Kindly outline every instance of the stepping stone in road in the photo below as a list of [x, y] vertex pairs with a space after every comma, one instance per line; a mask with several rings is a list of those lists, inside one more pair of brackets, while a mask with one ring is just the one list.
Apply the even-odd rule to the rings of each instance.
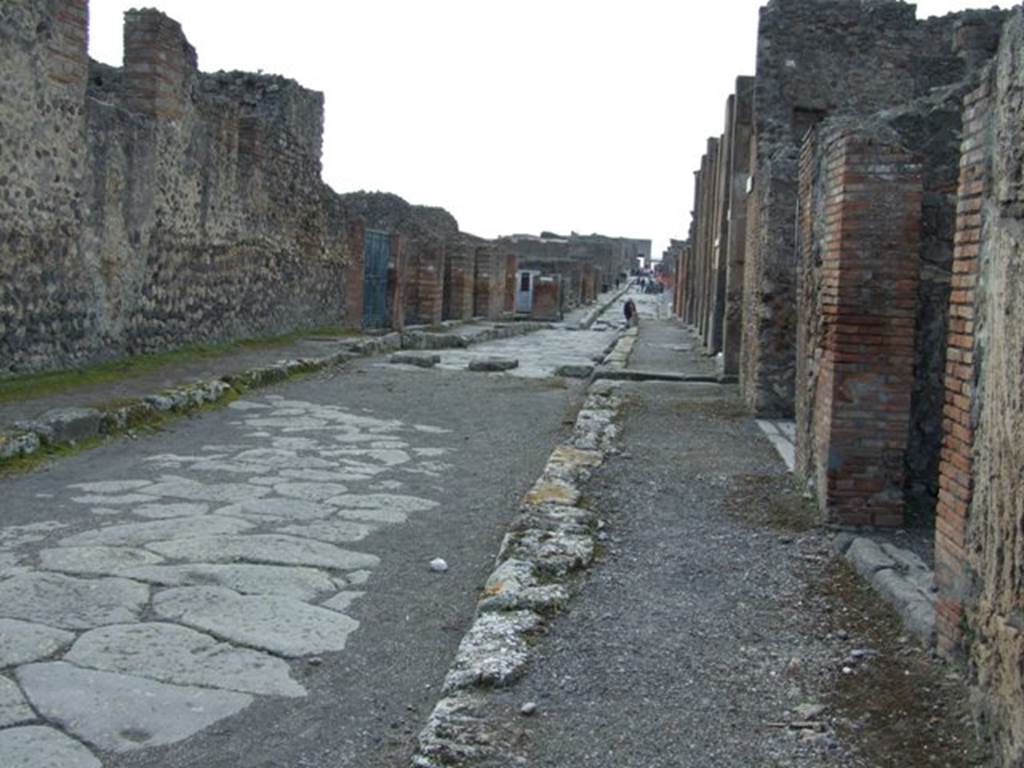
[[435, 354], [416, 352], [396, 352], [390, 358], [391, 364], [401, 364], [412, 365], [424, 368], [430, 368], [435, 366], [441, 362], [441, 355]]
[[588, 377], [594, 372], [594, 366], [583, 364], [567, 364], [559, 367], [556, 371], [556, 375], [561, 377], [583, 379]]
[[471, 360], [468, 366], [468, 370], [479, 372], [501, 372], [511, 370], [516, 368], [520, 365], [518, 359], [497, 357], [489, 357]]

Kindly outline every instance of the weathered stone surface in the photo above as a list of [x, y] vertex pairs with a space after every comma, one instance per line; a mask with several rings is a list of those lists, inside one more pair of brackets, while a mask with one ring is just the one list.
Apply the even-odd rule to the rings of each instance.
[[366, 592], [358, 591], [342, 591], [323, 603], [322, 607], [343, 613], [347, 611], [353, 602], [363, 596]]
[[149, 522], [128, 523], [90, 530], [62, 539], [60, 545], [66, 547], [111, 546], [138, 546], [157, 541], [227, 534], [237, 534], [252, 528], [252, 523], [235, 518], [206, 515], [194, 517], [166, 519]]
[[568, 601], [568, 592], [564, 586], [556, 584], [538, 586], [534, 568], [531, 563], [519, 560], [507, 560], [499, 565], [488, 579], [478, 606], [478, 612], [528, 610], [544, 613], [561, 609]]
[[[472, 765], [474, 761], [481, 761], [494, 758], [499, 747], [494, 737], [493, 727], [486, 716], [486, 701], [481, 694], [471, 691], [457, 691], [439, 700], [434, 708], [426, 725], [418, 736], [418, 751], [413, 760], [413, 768], [439, 768], [443, 766]], [[507, 762], [498, 764], [512, 764]]]
[[328, 504], [302, 500], [297, 498], [267, 498], [265, 499], [255, 499], [219, 509], [217, 513], [229, 516], [258, 519], [266, 518], [276, 520], [312, 520], [321, 519], [331, 516], [335, 510]]
[[872, 540], [861, 537], [852, 542], [845, 555], [860, 576], [869, 581], [878, 570], [889, 569], [896, 567], [895, 561], [886, 554], [877, 543]]
[[478, 616], [457, 650], [455, 661], [444, 682], [444, 693], [449, 694], [455, 691], [475, 687], [503, 687], [515, 681], [523, 673], [529, 654], [526, 638], [528, 634], [537, 630], [541, 623], [539, 616], [528, 611], [506, 613], [486, 613]]
[[907, 630], [916, 636], [926, 644], [934, 643], [936, 620], [935, 607], [929, 598], [921, 592], [913, 582], [893, 569], [881, 569], [872, 575], [870, 582], [879, 593], [899, 614]]
[[519, 366], [519, 361], [515, 359], [496, 357], [490, 357], [471, 360], [468, 365], [468, 370], [478, 372], [503, 372], [515, 369]]
[[244, 596], [230, 590], [216, 587], [173, 588], [157, 594], [153, 602], [154, 611], [162, 618], [184, 624], [243, 645], [290, 657], [344, 650], [349, 634], [358, 627], [358, 622], [340, 613], [279, 596]]
[[553, 504], [571, 506], [575, 505], [580, 499], [580, 492], [574, 485], [567, 482], [556, 480], [549, 480], [542, 478], [531, 489], [527, 494], [524, 500], [526, 504], [534, 505]]
[[348, 489], [344, 484], [336, 483], [300, 482], [276, 483], [273, 487], [276, 494], [292, 498], [307, 500], [313, 502], [321, 502], [348, 492]]
[[333, 568], [341, 570], [351, 570], [376, 567], [380, 560], [375, 556], [343, 549], [327, 543], [291, 536], [275, 534], [234, 536], [207, 536], [152, 543], [148, 548], [168, 558], [189, 560], [202, 563], [214, 563], [241, 562]]
[[531, 562], [542, 572], [546, 574], [560, 576], [587, 566], [592, 562], [594, 554], [594, 546], [592, 538], [585, 534], [576, 534], [559, 531], [529, 529], [521, 532], [513, 532], [506, 535], [499, 554], [499, 560], [514, 558]]
[[5, 768], [102, 768], [102, 764], [85, 746], [55, 729], [41, 726], [30, 726], [0, 730], [0, 753], [4, 758]]
[[171, 685], [133, 676], [82, 669], [63, 662], [26, 665], [17, 670], [17, 677], [32, 704], [44, 717], [100, 749], [118, 753], [169, 744], [185, 739], [219, 720], [239, 712], [252, 702], [251, 696], [240, 693]]
[[[29, 706], [17, 685], [12, 681], [5, 677], [0, 676], [0, 728], [6, 728], [31, 722], [36, 719], [36, 715]], [[0, 758], [4, 753], [0, 752]]]
[[54, 654], [71, 644], [75, 637], [73, 633], [40, 624], [11, 619], [0, 619], [0, 668], [9, 667], [41, 660]]
[[150, 503], [131, 508], [131, 513], [136, 516], [145, 518], [160, 519], [190, 517], [207, 514], [210, 508], [209, 504], [199, 503], [159, 503], [155, 504]]
[[57, 445], [69, 442], [77, 442], [96, 436], [99, 432], [102, 415], [100, 411], [89, 408], [63, 408], [47, 411], [28, 425], [40, 436], [45, 443]]
[[87, 629], [103, 625], [136, 621], [148, 601], [149, 591], [145, 585], [121, 578], [106, 578], [85, 580], [52, 573], [29, 573], [0, 582], [0, 617], [19, 619], [67, 629]]
[[148, 678], [178, 685], [195, 685], [218, 688], [246, 693], [300, 697], [305, 695], [305, 689], [291, 678], [289, 664], [270, 655], [242, 648], [236, 648], [197, 631], [172, 624], [151, 622], [147, 623], [104, 627], [84, 633], [65, 656], [65, 660], [81, 667]]
[[128, 568], [162, 563], [163, 558], [149, 551], [126, 547], [85, 546], [87, 547], [62, 547], [44, 550], [39, 553], [40, 563], [42, 569], [74, 574], [91, 575], [115, 575]]
[[349, 543], [361, 540], [378, 529], [373, 525], [345, 520], [326, 520], [303, 525], [292, 525], [281, 528], [276, 532], [337, 544]]
[[121, 576], [162, 586], [222, 586], [244, 594], [281, 595], [304, 601], [314, 601], [318, 596], [334, 590], [334, 581], [322, 570], [306, 567], [244, 564], [213, 564], [196, 563], [185, 565], [167, 565], [135, 568], [124, 571]]
[[424, 368], [430, 368], [435, 366], [441, 362], [441, 356], [438, 354], [434, 354], [418, 352], [407, 352], [405, 351], [392, 354], [389, 361], [393, 364], [400, 364], [411, 365]]
[[[231, 483], [204, 483], [183, 477], [165, 476], [161, 481], [143, 489], [146, 495], [157, 497], [166, 497], [196, 501], [203, 501], [227, 503], [237, 503], [267, 495], [271, 489], [252, 485]], [[246, 461], [243, 454], [235, 458], [239, 461]]]

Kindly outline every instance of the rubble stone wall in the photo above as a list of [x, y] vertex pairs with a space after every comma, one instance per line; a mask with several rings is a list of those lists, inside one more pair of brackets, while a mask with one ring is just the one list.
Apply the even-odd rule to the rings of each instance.
[[90, 64], [85, 54], [86, 2], [27, 0], [6, 5], [0, 40], [5, 75], [0, 113], [5, 151], [0, 159], [4, 192], [0, 202], [0, 236], [5, 244], [0, 266], [0, 372], [52, 369], [128, 354], [163, 350], [187, 343], [280, 333], [308, 326], [342, 322], [345, 316], [345, 272], [359, 227], [320, 179], [322, 96], [285, 79], [236, 73], [202, 74], [195, 68], [195, 53], [176, 22], [153, 10], [126, 13], [124, 69]]
[[1020, 64], [1024, 51], [1024, 12], [1018, 10], [1006, 25], [999, 54], [982, 86], [965, 99], [963, 150], [949, 334], [938, 534], [936, 541], [937, 577], [940, 586], [939, 639], [946, 651], [964, 651], [974, 678], [974, 701], [981, 723], [997, 745], [998, 765], [1020, 765], [1024, 758], [1024, 616], [1024, 539], [1020, 528], [1024, 513], [1024, 367], [1024, 263], [1020, 252], [1024, 234], [1024, 77]]

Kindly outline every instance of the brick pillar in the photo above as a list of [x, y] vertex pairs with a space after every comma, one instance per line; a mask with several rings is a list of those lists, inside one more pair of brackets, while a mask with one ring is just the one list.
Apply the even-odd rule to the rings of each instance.
[[738, 374], [742, 334], [743, 292], [743, 279], [746, 241], [747, 187], [750, 171], [754, 77], [739, 77], [736, 82], [736, 101], [731, 128], [730, 173], [730, 201], [726, 227], [727, 255], [725, 297], [725, 312], [722, 342], [722, 371], [725, 375], [734, 376]]
[[834, 523], [897, 526], [902, 523], [906, 449], [913, 387], [914, 338], [918, 283], [922, 190], [920, 169], [904, 149], [849, 130], [833, 136], [824, 147], [825, 176], [824, 185], [826, 223], [820, 251], [820, 331], [814, 341], [819, 362], [813, 413], [814, 467], [820, 507]]
[[471, 318], [473, 314], [474, 272], [473, 250], [468, 246], [461, 243], [457, 245], [449, 245], [445, 252], [444, 299], [443, 318], [447, 319], [466, 320]]
[[939, 495], [936, 512], [935, 560], [939, 597], [937, 603], [937, 646], [947, 656], [959, 655], [962, 637], [961, 625], [962, 603], [967, 591], [966, 541], [965, 536], [973, 495], [973, 466], [974, 424], [972, 410], [977, 377], [974, 328], [974, 307], [982, 224], [982, 202], [991, 182], [989, 165], [986, 159], [986, 127], [991, 106], [988, 82], [965, 98], [964, 107], [956, 233], [954, 250], [943, 417], [943, 434], [939, 478]]
[[176, 119], [181, 117], [190, 99], [189, 86], [197, 71], [196, 53], [185, 37], [179, 23], [156, 10], [144, 9], [125, 12], [124, 41], [124, 74], [126, 85], [126, 105], [129, 110], [154, 117]]
[[88, 76], [89, 60], [87, 51], [88, 9], [87, 0], [49, 0], [49, 11], [48, 70], [51, 79], [56, 82], [84, 92]]

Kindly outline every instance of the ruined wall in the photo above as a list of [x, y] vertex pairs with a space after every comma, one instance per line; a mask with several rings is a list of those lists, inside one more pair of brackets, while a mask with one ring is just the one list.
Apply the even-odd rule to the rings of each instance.
[[19, 148], [0, 159], [7, 194], [0, 204], [6, 246], [0, 269], [0, 358], [4, 372], [64, 367], [123, 354], [161, 350], [185, 343], [271, 334], [344, 320], [346, 270], [352, 243], [359, 241], [359, 224], [320, 181], [322, 96], [285, 79], [239, 74], [202, 75], [195, 68], [195, 54], [176, 22], [153, 10], [126, 13], [124, 69], [90, 65], [85, 56], [85, 3], [33, 1], [17, 4], [0, 29], [9, 97], [2, 100], [4, 145]]
[[953, 16], [917, 21], [913, 4], [854, 0], [773, 0], [761, 11], [755, 89], [753, 170], [755, 187], [749, 198], [744, 285], [745, 303], [741, 381], [746, 402], [760, 414], [785, 415], [792, 413], [794, 403], [796, 260], [793, 226], [796, 210], [796, 183], [799, 143], [806, 131], [826, 116], [866, 114], [911, 101], [936, 87], [962, 81], [968, 68], [954, 50], [956, 20]]
[[[361, 191], [341, 195], [342, 202], [364, 220], [368, 228], [395, 234], [401, 238], [402, 257], [398, 277], [402, 296], [399, 306], [402, 322], [412, 324], [433, 324], [445, 319], [464, 319], [457, 304], [453, 305], [449, 288], [449, 310], [456, 314], [445, 314], [445, 279], [464, 267], [465, 254], [459, 252], [461, 240], [457, 221], [445, 209], [410, 204], [399, 196], [391, 193]], [[449, 265], [449, 259], [455, 259], [454, 265]]]
[[974, 704], [986, 731], [994, 738], [999, 765], [1014, 766], [1024, 761], [1024, 612], [1024, 540], [1020, 529], [1024, 514], [1024, 446], [1020, 438], [1024, 425], [1024, 266], [1020, 248], [1024, 236], [1024, 77], [1020, 64], [1024, 51], [1024, 15], [1019, 9], [1007, 24], [997, 60], [981, 87], [965, 99], [964, 131], [950, 323], [938, 530], [936, 541], [937, 580], [940, 588], [939, 627], [941, 645], [949, 653], [961, 648], [968, 659], [975, 687]]

